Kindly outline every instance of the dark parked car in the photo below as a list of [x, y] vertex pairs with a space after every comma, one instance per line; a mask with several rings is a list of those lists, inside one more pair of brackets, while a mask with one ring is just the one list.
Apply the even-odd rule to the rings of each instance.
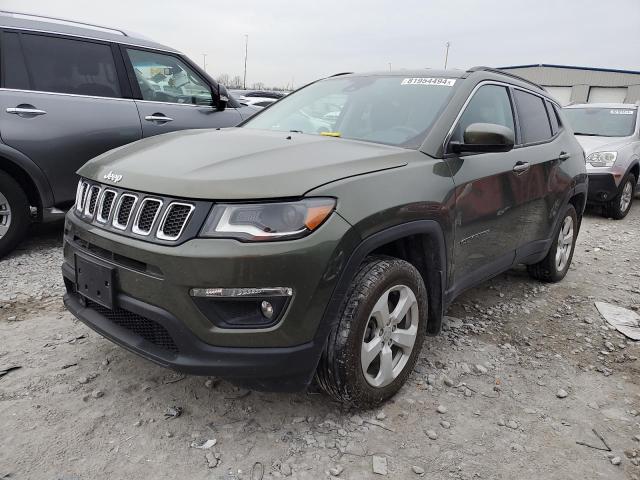
[[[305, 388], [313, 379], [334, 398], [358, 406], [374, 405], [394, 394], [410, 375], [425, 337], [439, 332], [445, 308], [463, 291], [518, 264], [526, 264], [532, 277], [544, 281], [560, 281], [569, 269], [587, 195], [587, 180], [584, 152], [566, 125], [555, 101], [535, 84], [484, 67], [465, 71], [425, 71], [337, 76], [318, 81], [284, 98], [237, 128], [220, 131], [177, 132], [109, 152], [82, 167], [76, 206], [66, 216], [64, 250], [65, 305], [79, 319], [114, 342], [161, 365], [189, 373], [222, 376], [254, 388], [292, 390]], [[324, 103], [339, 111], [328, 129]]]
[[73, 203], [78, 178], [75, 172], [88, 160], [110, 149], [147, 137], [175, 130], [235, 126], [256, 111], [227, 98], [226, 90], [186, 57], [175, 50], [120, 30], [39, 16], [0, 12], [0, 37], [2, 64], [0, 80], [0, 257], [12, 250], [25, 234], [30, 223], [60, 218]]

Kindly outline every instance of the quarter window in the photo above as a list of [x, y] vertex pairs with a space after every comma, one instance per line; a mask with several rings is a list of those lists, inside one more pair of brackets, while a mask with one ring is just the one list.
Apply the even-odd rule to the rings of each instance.
[[545, 103], [550, 121], [551, 125], [552, 133], [554, 136], [559, 130], [559, 125], [558, 118], [555, 111], [553, 106], [550, 102], [545, 100]]
[[451, 139], [455, 141], [463, 142], [463, 138], [464, 132], [468, 126], [474, 123], [488, 123], [500, 125], [514, 130], [514, 122], [513, 113], [508, 93], [506, 88], [498, 85], [484, 85], [477, 90], [467, 105], [455, 129]]
[[188, 66], [178, 58], [170, 55], [132, 49], [127, 49], [143, 100], [174, 103], [204, 105], [212, 105], [211, 87]]
[[521, 134], [522, 138], [522, 143], [526, 144], [544, 141], [552, 138], [552, 132], [544, 102], [541, 97], [519, 90], [515, 90], [515, 100], [517, 108]]
[[97, 43], [46, 36], [27, 34], [22, 34], [20, 38], [30, 80], [26, 86], [24, 77], [10, 75], [4, 79], [8, 88], [23, 88], [38, 91], [107, 97], [121, 97], [121, 92], [111, 48], [107, 45]]

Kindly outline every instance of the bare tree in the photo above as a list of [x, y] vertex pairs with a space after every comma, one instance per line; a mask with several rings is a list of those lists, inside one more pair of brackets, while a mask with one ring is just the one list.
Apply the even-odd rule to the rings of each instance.
[[230, 86], [232, 88], [236, 89], [240, 89], [242, 86], [242, 79], [239, 75], [235, 75], [231, 81]]
[[257, 90], [264, 90], [265, 86], [263, 82], [256, 82], [252, 84], [252, 89]]
[[218, 83], [219, 83], [225, 86], [229, 86], [230, 81], [230, 77], [228, 74], [224, 73], [222, 74], [220, 74], [217, 78]]

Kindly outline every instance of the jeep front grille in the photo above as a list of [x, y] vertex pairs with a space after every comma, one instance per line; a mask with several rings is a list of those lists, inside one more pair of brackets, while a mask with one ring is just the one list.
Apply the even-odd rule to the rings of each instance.
[[[153, 196], [109, 186], [109, 187], [89, 181], [81, 180], [78, 185], [76, 196], [76, 210], [79, 217], [102, 228], [147, 241], [157, 240], [161, 243], [174, 243], [184, 240], [185, 232], [199, 204], [199, 221], [203, 221], [203, 217], [210, 210], [211, 202], [196, 201], [192, 202], [178, 201], [170, 198]], [[191, 238], [197, 234], [197, 226], [191, 226], [189, 230]]]

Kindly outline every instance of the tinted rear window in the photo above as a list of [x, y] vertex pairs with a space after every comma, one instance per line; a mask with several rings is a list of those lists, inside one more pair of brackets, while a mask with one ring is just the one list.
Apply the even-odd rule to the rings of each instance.
[[3, 37], [3, 48], [2, 52], [4, 84], [5, 88], [21, 89], [25, 90], [29, 90], [29, 80], [19, 39], [18, 34], [14, 33], [5, 33]]
[[519, 90], [514, 90], [515, 98], [522, 139], [522, 143], [526, 144], [543, 141], [551, 138], [552, 134], [551, 128], [544, 103], [544, 101], [541, 97]]
[[21, 38], [22, 47], [31, 79], [30, 90], [107, 97], [120, 97], [121, 93], [111, 48], [103, 44], [46, 36], [23, 34]]

